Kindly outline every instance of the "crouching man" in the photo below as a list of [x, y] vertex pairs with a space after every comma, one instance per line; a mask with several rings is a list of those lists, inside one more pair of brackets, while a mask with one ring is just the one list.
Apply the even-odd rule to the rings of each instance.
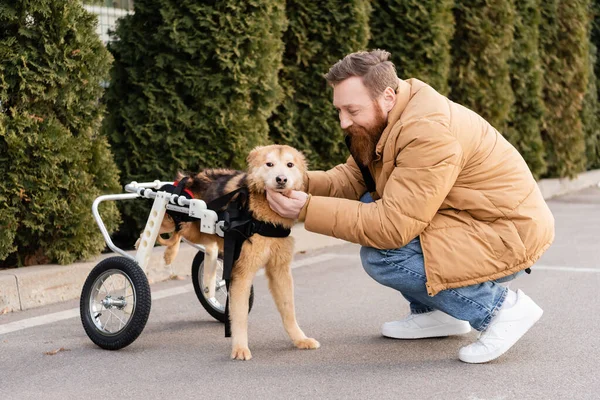
[[459, 359], [468, 363], [484, 363], [499, 357], [514, 345], [542, 315], [542, 309], [521, 291], [515, 292], [498, 283], [513, 279], [533, 264], [551, 244], [554, 238], [554, 220], [526, 163], [517, 151], [495, 128], [474, 112], [451, 101], [418, 79], [400, 80], [386, 50], [352, 53], [335, 64], [325, 76], [333, 88], [333, 98], [351, 155], [347, 162], [328, 171], [312, 171], [307, 174], [308, 193], [292, 192], [287, 197], [274, 192], [268, 195], [271, 208], [283, 216], [303, 220], [307, 230], [362, 244], [361, 259], [366, 272], [379, 283], [399, 291], [410, 304], [411, 314], [398, 321], [384, 323], [382, 335], [399, 339], [412, 339], [464, 334], [474, 329], [482, 333], [476, 342], [460, 349]]

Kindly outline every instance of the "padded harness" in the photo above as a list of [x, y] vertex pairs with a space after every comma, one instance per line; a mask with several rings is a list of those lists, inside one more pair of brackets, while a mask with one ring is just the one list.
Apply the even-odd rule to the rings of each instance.
[[[229, 290], [233, 266], [240, 256], [243, 243], [247, 240], [251, 243], [251, 235], [258, 234], [265, 237], [272, 237], [283, 238], [289, 236], [292, 231], [288, 228], [255, 219], [248, 206], [249, 192], [247, 187], [241, 187], [208, 203], [206, 208], [217, 212], [218, 220], [223, 222], [222, 227], [224, 234], [223, 277], [226, 283], [227, 297], [225, 311], [226, 318], [225, 327], [225, 337], [231, 337], [229, 314]], [[191, 191], [185, 188], [186, 182], [190, 179], [186, 177], [180, 181], [176, 181], [173, 185], [165, 185], [158, 190], [184, 196], [189, 199], [194, 199]], [[194, 221], [198, 219], [182, 213], [167, 209], [166, 213], [172, 217], [176, 225], [176, 231], [180, 230], [179, 224], [183, 222]], [[231, 199], [237, 195], [236, 200]]]

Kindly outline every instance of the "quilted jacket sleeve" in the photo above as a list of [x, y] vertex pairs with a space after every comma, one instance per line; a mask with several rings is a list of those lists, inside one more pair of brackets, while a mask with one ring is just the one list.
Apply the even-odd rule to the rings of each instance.
[[362, 203], [351, 200], [313, 196], [306, 209], [305, 226], [308, 230], [380, 249], [392, 249], [402, 247], [424, 230], [433, 218], [455, 182], [461, 169], [463, 154], [460, 144], [444, 124], [429, 120], [418, 120], [404, 125], [396, 140], [395, 146], [396, 152], [395, 167], [385, 186], [382, 198], [373, 203]]
[[327, 171], [310, 171], [307, 173], [308, 179], [308, 192], [314, 196], [336, 197], [355, 200], [359, 199], [362, 194], [367, 190], [360, 170], [352, 157], [349, 157], [345, 164], [341, 164]]

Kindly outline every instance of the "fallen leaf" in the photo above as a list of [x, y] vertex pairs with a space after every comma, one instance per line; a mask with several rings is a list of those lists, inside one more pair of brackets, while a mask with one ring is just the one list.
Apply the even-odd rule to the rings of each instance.
[[170, 279], [173, 280], [183, 280], [187, 279], [185, 277], [173, 274], [173, 275], [170, 276]]
[[64, 351], [71, 351], [68, 349], [63, 348], [65, 347], [61, 347], [61, 348], [47, 352], [43, 353], [46, 355], [55, 355], [59, 352]]
[[8, 313], [10, 311], [9, 308], [10, 307], [5, 307], [4, 309], [0, 310], [0, 315], [2, 315]]

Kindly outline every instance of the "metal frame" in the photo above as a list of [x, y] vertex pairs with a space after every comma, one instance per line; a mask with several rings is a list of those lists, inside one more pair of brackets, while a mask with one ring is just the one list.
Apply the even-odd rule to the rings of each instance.
[[[165, 184], [172, 184], [172, 182], [163, 182], [156, 180], [152, 182], [141, 183], [133, 182], [124, 186], [127, 193], [98, 196], [92, 204], [92, 212], [107, 245], [111, 250], [122, 255], [127, 258], [137, 262], [144, 272], [147, 266], [163, 220], [165, 212], [168, 210], [189, 215], [191, 217], [200, 220], [200, 232], [223, 236], [222, 225], [215, 211], [208, 209], [204, 200], [191, 199], [164, 191], [156, 191]], [[144, 230], [141, 236], [138, 248], [134, 257], [113, 243], [98, 211], [99, 204], [105, 201], [115, 201], [142, 198], [154, 199], [153, 205]], [[203, 247], [190, 242], [184, 239], [185, 242], [200, 250], [204, 251]]]

